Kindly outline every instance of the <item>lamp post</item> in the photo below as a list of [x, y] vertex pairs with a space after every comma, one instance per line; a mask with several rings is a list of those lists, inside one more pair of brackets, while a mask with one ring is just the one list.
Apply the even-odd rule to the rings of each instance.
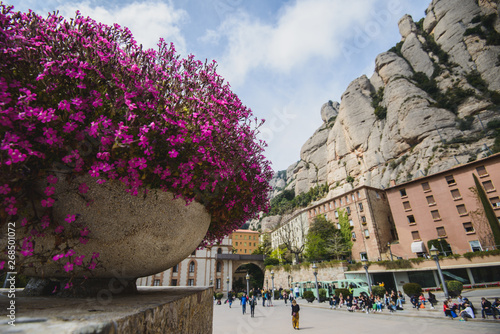
[[433, 245], [432, 246], [429, 251], [431, 256], [433, 257], [436, 263], [440, 279], [443, 286], [443, 290], [446, 298], [449, 298], [449, 295], [442, 271], [440, 267], [438, 255], [439, 253], [438, 249]]
[[393, 261], [393, 256], [391, 247], [391, 243], [389, 242], [388, 241], [387, 245], [389, 249], [390, 253], [391, 261]]
[[228, 275], [227, 277], [227, 281], [226, 279], [227, 287], [227, 294], [229, 298], [229, 296], [230, 286], [229, 288], [230, 279]]
[[372, 286], [368, 270], [367, 259], [362, 259], [363, 264], [363, 268], [365, 269], [366, 276], [370, 294], [372, 293]]
[[248, 271], [246, 276], [247, 286], [247, 296], [249, 296], [249, 284], [250, 274], [249, 276]]
[[272, 286], [272, 297], [271, 297], [274, 301], [274, 272], [275, 271], [271, 270]]
[[213, 279], [211, 278], [210, 277], [209, 286], [212, 286], [213, 284]]
[[320, 303], [319, 292], [318, 288], [317, 273], [317, 267], [315, 263], [313, 263], [312, 270], [313, 268], [313, 273], [315, 277], [316, 294], [318, 297], [318, 303]]

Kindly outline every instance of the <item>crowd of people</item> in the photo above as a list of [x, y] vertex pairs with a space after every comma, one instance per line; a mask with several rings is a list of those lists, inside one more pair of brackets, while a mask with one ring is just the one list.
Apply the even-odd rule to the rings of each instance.
[[[343, 296], [341, 292], [339, 295], [332, 294], [329, 300], [330, 309], [340, 309], [344, 308], [350, 312], [361, 311], [366, 313], [375, 312], [381, 312], [385, 309], [392, 313], [403, 309], [406, 299], [404, 295], [399, 291], [393, 291], [387, 292], [382, 296], [362, 294], [358, 297], [354, 297], [351, 295]], [[469, 299], [460, 295], [457, 297], [455, 302], [450, 298], [443, 300], [443, 311], [445, 316], [451, 319], [457, 318], [461, 321], [465, 321], [476, 318], [476, 309]], [[248, 297], [244, 291], [239, 299], [243, 314], [245, 314], [247, 303], [250, 307], [251, 317], [254, 317], [255, 307], [262, 297], [262, 307], [273, 307], [273, 291], [266, 289], [253, 289]], [[292, 325], [294, 329], [299, 329], [299, 315], [300, 307], [296, 300], [299, 296], [299, 291], [292, 290], [285, 290], [280, 287], [275, 297], [284, 301], [285, 305], [290, 301], [292, 320]], [[433, 293], [429, 290], [427, 298], [422, 293], [418, 295], [412, 295], [410, 298], [410, 306], [418, 310], [425, 307], [428, 303], [433, 310], [438, 301]], [[493, 304], [482, 296], [481, 301], [481, 314], [482, 318], [492, 316], [495, 320], [500, 314], [500, 298], [495, 298]], [[227, 302], [230, 308], [236, 296], [232, 290], [228, 295]]]

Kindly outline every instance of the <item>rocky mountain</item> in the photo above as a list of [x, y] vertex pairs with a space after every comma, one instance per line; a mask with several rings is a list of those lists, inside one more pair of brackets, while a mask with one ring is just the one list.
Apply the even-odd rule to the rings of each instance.
[[302, 147], [299, 161], [289, 166], [287, 170], [276, 173], [273, 183], [276, 196], [282, 189], [293, 189], [296, 195], [306, 192], [316, 185], [327, 183], [330, 189], [327, 197], [333, 197], [362, 184], [381, 188], [388, 187], [392, 179], [399, 183], [425, 175], [435, 173], [484, 156], [500, 149], [500, 20], [498, 14], [498, 0], [433, 0], [426, 11], [426, 17], [415, 23], [410, 15], [406, 15], [398, 21], [402, 40], [389, 51], [379, 54], [375, 60], [375, 71], [371, 77], [362, 76], [352, 81], [343, 94], [340, 103], [330, 101], [321, 108], [323, 123]]

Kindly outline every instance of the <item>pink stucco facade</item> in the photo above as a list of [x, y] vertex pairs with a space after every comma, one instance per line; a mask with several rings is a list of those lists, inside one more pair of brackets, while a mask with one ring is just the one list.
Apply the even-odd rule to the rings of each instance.
[[386, 189], [387, 195], [398, 234], [399, 244], [393, 245], [392, 250], [395, 255], [404, 258], [411, 258], [423, 254], [418, 254], [419, 243], [424, 245], [422, 252], [427, 253], [427, 241], [432, 239], [445, 238], [450, 245], [453, 253], [458, 254], [479, 250], [494, 249], [495, 245], [490, 226], [484, 214], [484, 210], [477, 195], [473, 174], [476, 176], [484, 189], [497, 218], [497, 224], [500, 219], [500, 153], [487, 158], [455, 167], [446, 171], [424, 177]]

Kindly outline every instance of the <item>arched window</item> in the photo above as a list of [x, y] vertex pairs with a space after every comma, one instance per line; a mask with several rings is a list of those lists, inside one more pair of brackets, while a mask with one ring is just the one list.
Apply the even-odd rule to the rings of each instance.
[[216, 272], [221, 272], [222, 268], [222, 264], [219, 260], [216, 265]]
[[222, 254], [222, 249], [220, 248], [217, 249], [217, 254]]
[[190, 273], [194, 273], [195, 269], [195, 262], [193, 261], [192, 260], [189, 264], [189, 271]]

